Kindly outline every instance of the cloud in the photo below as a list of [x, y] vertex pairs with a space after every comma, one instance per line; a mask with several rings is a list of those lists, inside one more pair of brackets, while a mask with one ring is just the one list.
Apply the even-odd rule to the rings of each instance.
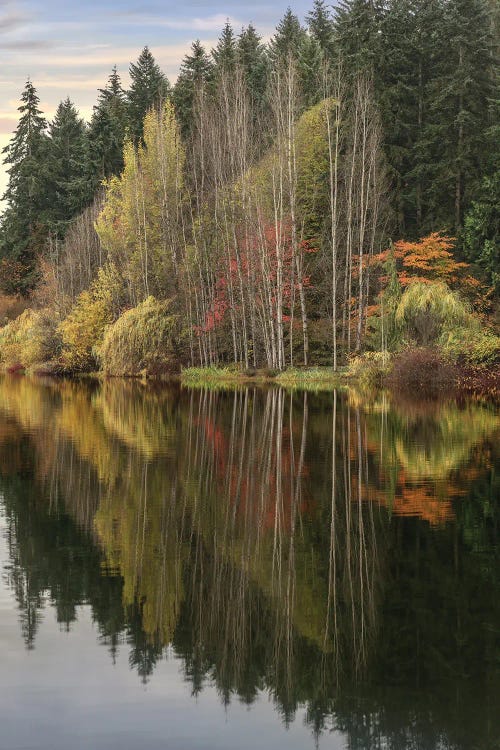
[[50, 49], [55, 47], [56, 43], [52, 41], [46, 40], [18, 40], [20, 41], [3, 42], [2, 45], [4, 49], [19, 50], [35, 50]]
[[26, 11], [16, 0], [0, 0], [0, 33], [5, 33], [9, 34], [14, 31], [27, 25], [33, 20], [34, 16]]
[[243, 27], [244, 23], [225, 14], [220, 13], [205, 18], [173, 19], [161, 17], [154, 15], [147, 15], [141, 12], [135, 11], [121, 15], [123, 19], [130, 19], [129, 23], [137, 24], [138, 23], [142, 26], [154, 26], [173, 30], [197, 31], [214, 31], [219, 32], [227, 22], [236, 28]]
[[[122, 72], [128, 69], [129, 63], [137, 59], [142, 49], [138, 46], [114, 47], [110, 45], [82, 45], [78, 47], [73, 45], [70, 51], [64, 48], [55, 49], [41, 59], [36, 55], [36, 47], [32, 48], [35, 53], [32, 57], [28, 52], [23, 58], [11, 63], [11, 67], [27, 69], [36, 67], [37, 71], [33, 78], [37, 86], [48, 85], [60, 81], [62, 86], [69, 77], [61, 75], [61, 71], [78, 70], [82, 75], [74, 75], [75, 84], [83, 78], [88, 77], [91, 70], [92, 77], [102, 70], [108, 70], [115, 64], [122, 68]], [[183, 58], [191, 47], [191, 41], [167, 45], [151, 45], [150, 49], [158, 63], [169, 75], [176, 74]], [[204, 43], [210, 45], [210, 41]]]
[[16, 13], [8, 13], [0, 17], [0, 32], [8, 32], [17, 28], [24, 25], [29, 19], [25, 15]]

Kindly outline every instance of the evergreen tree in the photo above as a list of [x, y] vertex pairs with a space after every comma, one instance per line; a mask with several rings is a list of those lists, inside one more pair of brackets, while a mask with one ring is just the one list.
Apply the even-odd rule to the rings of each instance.
[[36, 257], [42, 251], [46, 235], [45, 223], [45, 212], [47, 204], [46, 178], [47, 150], [46, 121], [39, 107], [39, 98], [32, 82], [28, 80], [21, 96], [20, 117], [18, 125], [11, 141], [3, 150], [4, 162], [8, 167], [9, 182], [3, 198], [7, 203], [7, 208], [3, 216], [0, 234], [0, 257], [2, 261], [2, 288], [9, 293], [27, 293], [36, 282]]
[[128, 104], [128, 114], [130, 135], [135, 142], [142, 138], [143, 120], [148, 110], [154, 106], [159, 108], [171, 92], [169, 81], [160, 69], [147, 45], [142, 51], [136, 64], [131, 64], [129, 69], [131, 80], [131, 86], [127, 94]]
[[92, 186], [89, 177], [89, 160], [87, 130], [85, 123], [80, 117], [73, 103], [68, 98], [60, 103], [49, 129], [50, 141], [48, 170], [49, 178], [48, 186], [50, 196], [49, 225], [58, 237], [62, 237], [70, 220], [90, 203], [92, 196]]
[[298, 52], [297, 65], [299, 76], [302, 101], [305, 107], [310, 107], [317, 103], [323, 96], [321, 85], [321, 72], [323, 57], [323, 51], [318, 41], [312, 36], [305, 35], [300, 44]]
[[500, 164], [497, 171], [485, 177], [479, 191], [475, 194], [476, 198], [465, 217], [462, 238], [462, 242], [466, 258], [480, 268], [488, 283], [492, 285], [496, 294], [500, 294]]
[[115, 65], [110, 75], [105, 89], [99, 89], [100, 94], [93, 113], [89, 129], [89, 141], [92, 176], [95, 186], [103, 179], [115, 174], [119, 174], [123, 167], [123, 147], [125, 135], [127, 111], [125, 97], [120, 78]]
[[231, 25], [227, 21], [216, 46], [212, 51], [212, 57], [214, 61], [216, 75], [221, 73], [234, 71], [237, 60], [237, 52], [236, 39]]
[[189, 134], [192, 124], [193, 110], [195, 99], [195, 94], [200, 92], [208, 84], [213, 80], [213, 66], [209, 57], [199, 40], [192, 43], [191, 54], [186, 55], [182, 63], [179, 75], [173, 91], [173, 99], [183, 135]]
[[244, 71], [248, 88], [254, 104], [259, 109], [264, 99], [267, 82], [267, 76], [268, 64], [265, 46], [261, 43], [261, 38], [257, 33], [253, 25], [250, 25], [242, 30], [238, 38], [237, 45], [237, 58]]
[[492, 57], [491, 18], [485, 0], [451, 0], [443, 5], [443, 26], [438, 29], [437, 47], [439, 54], [435, 64], [435, 76], [431, 86], [430, 116], [426, 137], [433, 142], [429, 162], [435, 166], [431, 189], [431, 198], [434, 227], [458, 232], [463, 223], [464, 211], [469, 204], [474, 191], [479, 188], [486, 163], [487, 132], [489, 123], [489, 106], [492, 94]]
[[306, 32], [302, 27], [297, 16], [293, 14], [289, 6], [276, 29], [276, 32], [269, 44], [269, 54], [271, 62], [275, 65], [286, 62], [290, 55], [296, 60], [300, 47], [306, 36]]
[[380, 52], [379, 25], [383, 10], [382, 0], [341, 0], [335, 12], [334, 24], [335, 28], [335, 50], [343, 62], [346, 74], [351, 78], [360, 73], [367, 73], [372, 74]]
[[324, 0], [315, 0], [312, 11], [306, 16], [309, 32], [327, 56], [331, 56], [333, 52], [334, 28], [333, 18]]
[[376, 92], [382, 118], [384, 147], [393, 191], [393, 207], [398, 235], [416, 238], [432, 230], [433, 226], [430, 219], [429, 188], [433, 178], [427, 125], [430, 107], [430, 84], [433, 78], [438, 47], [437, 41], [439, 29], [443, 22], [442, 3], [431, 0], [390, 0], [380, 21], [380, 37], [379, 52], [374, 69]]

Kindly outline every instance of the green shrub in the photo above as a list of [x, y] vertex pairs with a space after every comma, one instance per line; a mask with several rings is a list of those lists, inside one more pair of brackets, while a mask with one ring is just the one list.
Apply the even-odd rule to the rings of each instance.
[[116, 267], [112, 264], [108, 264], [99, 269], [98, 275], [89, 289], [82, 292], [79, 296], [73, 308], [59, 326], [63, 344], [61, 360], [63, 366], [74, 372], [88, 372], [98, 368], [100, 350], [106, 329], [118, 316], [124, 299], [123, 286], [123, 281]]
[[28, 309], [0, 330], [0, 360], [7, 367], [18, 365], [29, 368], [36, 364], [44, 363], [58, 356], [60, 350], [61, 342], [57, 327], [57, 323], [53, 311], [47, 310], [34, 310]]
[[445, 353], [450, 357], [458, 361], [473, 365], [478, 364], [494, 364], [500, 361], [500, 337], [496, 335], [490, 330], [481, 327], [478, 320], [477, 325], [466, 328], [457, 328], [442, 337], [441, 344]]
[[446, 332], [459, 327], [469, 326], [473, 317], [467, 305], [456, 292], [451, 291], [446, 284], [439, 282], [430, 283], [418, 282], [413, 282], [407, 288], [402, 296], [397, 308], [395, 318], [397, 324], [407, 340], [414, 340], [418, 346], [426, 347], [436, 344], [439, 338]]
[[170, 302], [159, 302], [154, 297], [149, 297], [136, 307], [126, 311], [106, 331], [100, 351], [100, 360], [102, 368], [107, 374], [114, 375], [136, 376], [144, 372], [155, 376], [179, 372], [186, 355], [187, 335], [182, 330], [179, 316], [172, 314]]

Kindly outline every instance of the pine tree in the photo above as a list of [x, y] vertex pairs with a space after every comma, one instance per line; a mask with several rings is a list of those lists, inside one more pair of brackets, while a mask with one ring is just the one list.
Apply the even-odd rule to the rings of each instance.
[[42, 251], [46, 236], [45, 221], [45, 212], [47, 205], [46, 177], [47, 149], [46, 121], [39, 107], [39, 98], [32, 82], [28, 80], [21, 96], [20, 117], [18, 125], [11, 141], [3, 150], [4, 162], [8, 167], [9, 182], [3, 198], [7, 203], [7, 208], [2, 218], [0, 237], [0, 257], [3, 261], [2, 286], [5, 291], [26, 294], [36, 282], [36, 257]]
[[129, 69], [131, 80], [131, 86], [127, 94], [128, 104], [129, 134], [135, 142], [142, 138], [144, 116], [151, 107], [160, 108], [165, 99], [170, 95], [171, 91], [168, 79], [161, 71], [147, 45], [142, 51], [136, 64], [131, 64]]
[[95, 187], [103, 179], [115, 174], [119, 174], [123, 167], [123, 147], [125, 135], [127, 112], [125, 93], [121, 85], [120, 77], [115, 66], [110, 75], [105, 89], [99, 89], [100, 94], [92, 116], [89, 128], [89, 140], [92, 177]]
[[213, 80], [213, 66], [209, 57], [199, 40], [192, 43], [191, 54], [186, 55], [182, 63], [179, 75], [173, 91], [173, 99], [183, 135], [187, 135], [191, 128], [195, 94], [200, 92], [208, 84]]
[[89, 176], [89, 161], [87, 131], [85, 123], [80, 117], [73, 103], [68, 98], [60, 103], [49, 129], [50, 139], [48, 172], [49, 176], [48, 186], [51, 199], [51, 205], [49, 213], [49, 225], [58, 237], [62, 237], [70, 220], [90, 203], [92, 196], [92, 186]]

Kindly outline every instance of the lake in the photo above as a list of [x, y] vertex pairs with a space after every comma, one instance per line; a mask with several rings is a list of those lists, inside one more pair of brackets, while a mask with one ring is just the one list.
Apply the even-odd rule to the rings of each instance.
[[251, 387], [230, 390], [186, 389], [110, 379], [101, 383], [7, 376], [0, 379], [0, 748], [7, 750], [157, 750], [320, 748], [360, 750], [487, 750], [500, 747], [500, 411], [490, 404], [471, 400], [414, 401], [385, 393], [369, 396], [352, 390], [320, 393]]

